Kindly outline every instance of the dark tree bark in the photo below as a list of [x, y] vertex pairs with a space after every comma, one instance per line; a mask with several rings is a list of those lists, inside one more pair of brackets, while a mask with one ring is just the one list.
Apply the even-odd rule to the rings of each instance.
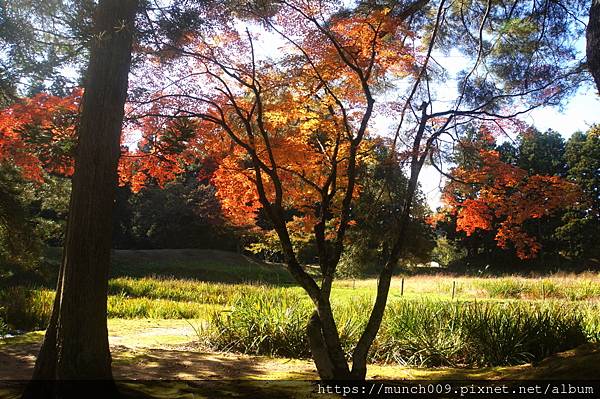
[[[95, 31], [86, 78], [78, 131], [79, 137], [69, 210], [69, 217], [63, 257], [52, 315], [43, 344], [37, 359], [32, 382], [24, 394], [24, 398], [59, 397], [72, 397], [74, 393], [67, 390], [66, 385], [53, 385], [51, 390], [34, 381], [89, 380], [112, 380], [111, 361], [106, 320], [107, 310], [107, 289], [109, 273], [113, 209], [117, 180], [117, 166], [120, 153], [120, 138], [131, 58], [133, 23], [139, 0], [100, 0], [94, 17]], [[112, 390], [115, 386], [109, 383], [104, 385]]]
[[595, 81], [597, 89], [600, 95], [600, 0], [592, 0], [590, 8], [586, 37], [587, 42], [586, 49], [587, 61], [588, 67]]
[[336, 379], [335, 368], [328, 352], [324, 337], [323, 338], [322, 325], [317, 311], [314, 311], [307, 325], [307, 335], [313, 360], [317, 369], [320, 379], [324, 381], [332, 380]]

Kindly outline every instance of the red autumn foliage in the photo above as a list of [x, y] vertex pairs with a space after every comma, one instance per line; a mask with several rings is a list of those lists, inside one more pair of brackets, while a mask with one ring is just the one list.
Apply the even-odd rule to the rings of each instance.
[[543, 218], [580, 200], [580, 191], [578, 186], [558, 176], [530, 175], [525, 170], [502, 161], [497, 151], [485, 148], [496, 141], [485, 133], [484, 140], [479, 142], [475, 148], [478, 158], [477, 166], [455, 168], [452, 172], [454, 179], [444, 189], [443, 199], [446, 205], [444, 212], [456, 216], [457, 224], [457, 231], [464, 231], [468, 237], [478, 229], [485, 230], [496, 230], [496, 240], [499, 247], [507, 248], [512, 242], [520, 259], [534, 258], [541, 248], [534, 237], [524, 231], [523, 226], [527, 220]]
[[42, 183], [44, 172], [65, 176], [70, 176], [73, 172], [73, 154], [76, 142], [76, 124], [78, 109], [82, 94], [82, 90], [75, 90], [70, 96], [62, 98], [43, 93], [38, 94], [31, 98], [23, 99], [2, 111], [0, 118], [0, 162], [8, 162], [19, 168], [24, 178]]

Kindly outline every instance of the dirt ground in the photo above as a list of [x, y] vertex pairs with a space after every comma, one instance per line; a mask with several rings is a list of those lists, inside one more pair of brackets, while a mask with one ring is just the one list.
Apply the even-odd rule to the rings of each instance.
[[[284, 359], [202, 351], [196, 343], [197, 339], [196, 328], [193, 322], [182, 320], [109, 320], [109, 329], [114, 375], [123, 390], [143, 393], [142, 397], [170, 398], [185, 397], [195, 398], [230, 397], [254, 397], [266, 389], [277, 397], [310, 397], [314, 395], [315, 385], [307, 381], [318, 379], [315, 367], [310, 360]], [[588, 345], [550, 357], [535, 365], [478, 369], [473, 370], [444, 368], [436, 369], [423, 369], [394, 366], [373, 365], [369, 367], [369, 378], [376, 379], [410, 380], [419, 379], [439, 380], [541, 379], [600, 379], [600, 373], [595, 365], [600, 363], [600, 348], [596, 345]], [[0, 398], [18, 397], [18, 386], [11, 386], [10, 381], [24, 381], [30, 378], [43, 333], [35, 332], [18, 337], [6, 339], [0, 345]]]
[[[283, 359], [222, 353], [202, 352], [195, 343], [197, 336], [193, 325], [183, 320], [109, 320], [109, 338], [113, 360], [113, 371], [116, 379], [154, 380], [193, 379], [304, 379], [317, 379], [316, 370], [310, 361]], [[6, 380], [25, 380], [30, 378], [43, 335], [40, 331], [23, 336], [7, 339], [5, 344], [0, 344], [0, 377]]]

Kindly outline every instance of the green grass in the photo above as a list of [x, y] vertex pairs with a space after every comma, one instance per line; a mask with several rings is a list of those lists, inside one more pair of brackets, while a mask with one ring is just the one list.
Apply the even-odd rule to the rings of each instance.
[[161, 299], [137, 298], [129, 298], [117, 295], [115, 296], [110, 296], [108, 302], [108, 318], [115, 318], [131, 319], [138, 318], [165, 319], [205, 319], [210, 311], [219, 310], [223, 308], [219, 305], [198, 303], [190, 301], [177, 301]]
[[139, 298], [158, 299], [178, 301], [191, 301], [206, 304], [218, 304], [222, 305], [231, 303], [239, 297], [245, 295], [246, 292], [261, 289], [261, 286], [250, 284], [227, 284], [211, 283], [193, 280], [187, 280], [168, 278], [151, 278], [145, 277], [141, 278], [121, 277], [122, 278], [111, 279], [109, 283], [109, 294], [123, 296], [127, 298]]
[[[372, 361], [425, 366], [478, 366], [521, 363], [537, 359], [584, 342], [600, 342], [600, 274], [589, 273], [582, 275], [552, 275], [542, 279], [511, 276], [499, 278], [482, 278], [441, 276], [413, 276], [404, 278], [404, 291], [401, 296], [401, 277], [393, 278], [388, 308], [382, 328], [371, 354]], [[241, 255], [219, 251], [193, 250], [156, 250], [152, 251], [114, 251], [113, 277], [109, 283], [108, 317], [119, 319], [198, 319], [199, 332], [214, 349], [278, 356], [307, 357], [309, 352], [303, 330], [312, 306], [301, 289], [290, 284], [291, 278], [281, 266], [259, 263]], [[0, 332], [44, 328], [49, 318], [53, 297], [53, 290], [36, 287], [0, 288]], [[345, 349], [349, 353], [365, 325], [376, 288], [376, 280], [341, 280], [334, 283], [332, 300], [341, 340]]]
[[230, 252], [215, 250], [185, 249], [177, 250], [114, 250], [112, 256], [112, 276], [117, 277], [153, 277], [158, 276], [200, 280], [211, 282], [234, 283], [260, 282], [274, 284], [293, 284], [293, 279], [287, 270], [279, 264], [267, 264], [242, 255]]
[[[238, 284], [206, 282], [189, 279], [156, 276], [152, 277], [116, 277], [109, 281], [109, 316], [127, 318], [169, 318], [204, 317], [211, 305], [228, 306], [234, 303], [241, 297], [249, 296], [265, 288], [264, 284], [252, 283]], [[450, 300], [453, 282], [456, 282], [455, 300], [538, 301], [562, 300], [567, 302], [599, 300], [600, 280], [599, 275], [589, 274], [581, 277], [573, 276], [555, 276], [543, 280], [514, 277], [498, 278], [456, 278], [439, 276], [406, 278], [404, 296], [400, 296], [400, 278], [393, 279], [389, 300], [409, 299]], [[12, 329], [29, 330], [45, 327], [51, 308], [53, 292], [43, 288], [9, 287], [0, 290], [0, 319]], [[374, 297], [376, 281], [372, 280], [346, 281], [335, 282], [332, 297], [333, 303], [342, 305], [354, 303], [358, 297], [368, 301]], [[305, 297], [301, 289], [294, 286], [285, 286], [284, 290]], [[587, 318], [596, 320], [600, 317], [592, 312]], [[358, 327], [341, 325], [342, 331]], [[197, 268], [203, 269], [205, 264], [198, 264]], [[130, 257], [133, 251], [127, 251]]]
[[[421, 298], [425, 296], [429, 298], [448, 299], [452, 297], [453, 284], [455, 289], [455, 298], [467, 300], [474, 299], [500, 299], [539, 300], [560, 299], [572, 301], [600, 300], [600, 273], [587, 273], [579, 275], [570, 274], [566, 275], [558, 274], [542, 278], [530, 278], [514, 276], [478, 278], [474, 277], [459, 277], [439, 275], [405, 277], [403, 297], [410, 298]], [[360, 291], [365, 292], [373, 292], [376, 285], [376, 280], [371, 279], [367, 280], [339, 280], [334, 283], [334, 287], [349, 293]], [[401, 277], [393, 278], [390, 294], [392, 298], [401, 296]]]
[[[222, 310], [223, 306], [213, 301], [205, 303], [183, 300], [174, 300], [159, 298], [135, 297], [131, 298], [124, 294], [108, 296], [108, 318], [115, 318], [131, 319], [140, 318], [163, 319], [206, 319], [210, 311]], [[0, 320], [7, 324], [10, 330], [30, 331], [45, 328], [50, 317], [54, 292], [46, 289], [30, 289], [23, 287], [13, 287], [0, 292]]]
[[239, 352], [248, 354], [300, 358], [306, 358], [310, 353], [306, 341], [305, 327], [308, 316], [311, 311], [311, 306], [308, 301], [290, 290], [277, 288], [273, 289], [264, 288], [249, 295], [239, 297], [232, 305], [232, 309], [225, 312], [212, 312], [209, 316], [209, 321], [211, 325], [210, 329], [199, 328], [198, 337], [218, 350]]
[[[236, 253], [212, 250], [183, 249], [179, 250], [113, 250], [112, 278], [109, 285], [108, 317], [133, 318], [204, 318], [207, 311], [232, 302], [247, 291], [257, 289], [257, 283], [289, 286], [292, 280], [286, 269], [277, 264], [266, 264]], [[45, 328], [50, 316], [52, 305], [53, 291], [48, 288], [54, 286], [54, 281], [48, 280], [43, 287], [4, 287], [0, 284], [0, 334], [15, 330], [26, 331]], [[46, 255], [52, 265], [57, 268], [62, 251], [57, 248], [49, 248]]]
[[[578, 305], [561, 301], [545, 302], [505, 302], [489, 301], [467, 302], [407, 299], [393, 302], [389, 305], [380, 331], [371, 351], [370, 361], [416, 366], [461, 366], [476, 367], [520, 364], [540, 360], [551, 354], [596, 340], [600, 327], [597, 316], [599, 310], [597, 305]], [[231, 310], [224, 313], [214, 312], [210, 314], [208, 328], [201, 329], [199, 334], [213, 349], [251, 354], [300, 358], [309, 356], [309, 348], [305, 335], [305, 326], [312, 309], [306, 299], [292, 292], [277, 290], [265, 290], [242, 298], [234, 303]], [[334, 311], [342, 343], [349, 356], [366, 323], [371, 304], [369, 298], [361, 298], [355, 302], [334, 304]]]

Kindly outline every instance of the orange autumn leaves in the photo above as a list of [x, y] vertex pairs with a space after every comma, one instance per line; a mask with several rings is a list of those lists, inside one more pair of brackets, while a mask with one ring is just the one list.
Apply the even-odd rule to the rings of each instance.
[[[366, 106], [363, 84], [357, 76], [372, 76], [374, 80], [389, 71], [409, 73], [414, 63], [412, 55], [394, 40], [388, 39], [401, 29], [386, 13], [376, 13], [367, 17], [335, 18], [331, 21], [330, 31], [326, 34], [313, 27], [310, 21], [301, 22], [293, 29], [302, 31], [304, 39], [287, 45], [293, 50], [302, 49], [302, 57], [292, 56], [285, 60], [290, 67], [282, 71], [261, 70], [261, 87], [265, 89], [262, 100], [263, 114], [256, 117], [257, 128], [255, 137], [235, 130], [235, 134], [256, 151], [262, 162], [274, 170], [281, 181], [285, 208], [296, 211], [296, 215], [288, 225], [292, 231], [311, 233], [316, 222], [316, 210], [324, 195], [320, 190], [331, 177], [335, 180], [328, 189], [335, 193], [329, 205], [334, 225], [340, 212], [343, 195], [348, 183], [347, 169], [351, 143]], [[249, 223], [248, 211], [259, 209], [255, 185], [256, 171], [248, 167], [247, 154], [241, 151], [230, 155], [217, 171], [214, 178], [225, 212], [238, 224]], [[276, 188], [269, 173], [261, 173], [268, 199], [274, 198]], [[359, 164], [369, 158], [369, 143], [363, 142], [357, 160]], [[244, 104], [244, 112], [251, 114], [256, 104], [241, 101], [237, 104]], [[235, 113], [229, 112], [226, 117], [233, 115], [230, 126], [235, 126]], [[339, 48], [343, 48], [341, 57]]]
[[[332, 193], [329, 223], [336, 224], [348, 182], [347, 172], [351, 145], [362, 122], [367, 104], [365, 86], [385, 86], [387, 77], [401, 78], [414, 73], [419, 60], [410, 43], [412, 36], [387, 8], [363, 15], [332, 15], [324, 32], [309, 19], [320, 11], [299, 10], [300, 3], [292, 2], [288, 11], [274, 16], [276, 27], [284, 34], [285, 54], [277, 57], [250, 58], [252, 34], [245, 35], [230, 27], [220, 27], [219, 36], [187, 36], [185, 46], [192, 57], [178, 63], [173, 51], [170, 68], [165, 68], [158, 62], [142, 76], [155, 78], [146, 87], [153, 97], [140, 102], [138, 120], [129, 122], [127, 128], [133, 137], [137, 136], [137, 150], [125, 149], [119, 167], [120, 182], [139, 191], [150, 179], [162, 186], [208, 157], [219, 165], [211, 177], [224, 213], [235, 225], [253, 225], [261, 208], [256, 179], [262, 180], [266, 196], [271, 203], [279, 190], [283, 198], [282, 206], [294, 215], [289, 229], [300, 232], [311, 232], [316, 222], [316, 211], [325, 193], [319, 190], [332, 178], [327, 190]], [[571, 184], [555, 176], [529, 176], [525, 171], [501, 161], [496, 151], [479, 148], [481, 168], [455, 169], [454, 174], [463, 184], [452, 183], [446, 188], [445, 198], [450, 210], [457, 216], [457, 229], [471, 235], [476, 231], [497, 228], [496, 238], [500, 247], [514, 244], [520, 257], [533, 257], [540, 247], [522, 228], [527, 220], [540, 218], [577, 199], [577, 189]], [[30, 179], [40, 180], [43, 169], [68, 174], [72, 173], [71, 152], [75, 128], [64, 124], [66, 115], [74, 114], [78, 106], [77, 94], [65, 100], [41, 95], [4, 111], [0, 122], [0, 159], [13, 159]], [[370, 160], [369, 140], [362, 140], [357, 157], [357, 166]], [[47, 142], [37, 144], [23, 133], [28, 130], [36, 133], [35, 137], [47, 137]], [[172, 81], [166, 74], [180, 72], [182, 77], [166, 87], [159, 84]], [[357, 185], [352, 193], [357, 196], [361, 188]], [[256, 169], [256, 160], [265, 167]], [[248, 149], [256, 155], [252, 160]], [[298, 16], [303, 11], [308, 17]]]
[[[321, 199], [320, 189], [335, 167], [336, 173], [336, 188], [337, 194], [332, 202], [332, 212], [336, 213], [341, 201], [341, 195], [347, 184], [346, 170], [349, 145], [349, 140], [343, 138], [334, 121], [335, 117], [324, 118], [313, 109], [320, 107], [318, 103], [311, 103], [313, 110], [302, 109], [307, 102], [298, 103], [291, 98], [281, 98], [265, 104], [263, 126], [269, 133], [267, 146], [263, 139], [253, 138], [252, 146], [261, 162], [272, 167], [281, 183], [283, 194], [283, 206], [299, 215], [290, 224], [290, 230], [298, 232], [311, 232], [315, 222], [315, 206]], [[229, 145], [230, 139], [223, 134], [223, 143], [211, 142], [215, 147], [204, 147], [216, 157], [221, 156], [212, 180], [216, 187], [223, 211], [231, 222], [237, 225], [250, 225], [255, 222], [255, 218], [261, 207], [256, 186], [256, 173], [249, 155], [238, 145]], [[260, 172], [267, 198], [274, 200], [276, 187], [269, 173]], [[224, 145], [232, 149], [224, 155], [221, 149]], [[244, 137], [243, 133], [235, 131], [240, 137]], [[336, 140], [339, 148], [334, 149]]]
[[66, 176], [70, 176], [73, 172], [73, 156], [76, 140], [76, 121], [82, 90], [75, 90], [70, 96], [62, 98], [43, 93], [38, 94], [31, 98], [23, 99], [11, 106], [2, 110], [0, 116], [0, 162], [7, 162], [19, 168], [24, 178], [42, 183], [44, 172]]
[[[272, 34], [280, 37], [284, 52], [276, 57], [253, 52], [261, 41], [260, 34], [239, 31], [237, 26], [220, 26], [216, 37], [205, 33], [188, 39], [186, 52], [195, 55], [179, 66], [193, 77], [178, 83], [179, 92], [173, 87], [157, 90], [155, 97], [162, 97], [147, 114], [164, 114], [175, 111], [199, 121], [194, 135], [186, 140], [186, 147], [175, 160], [166, 152], [163, 143], [165, 129], [147, 123], [140, 127], [146, 148], [130, 157], [121, 168], [123, 180], [130, 176], [134, 188], [142, 187], [145, 179], [159, 175], [159, 183], [173, 171], [189, 162], [185, 157], [212, 157], [219, 165], [212, 178], [224, 212], [232, 223], [239, 225], [252, 225], [261, 207], [257, 185], [259, 179], [267, 201], [274, 202], [277, 195], [283, 197], [282, 206], [296, 215], [290, 223], [290, 230], [311, 232], [316, 222], [316, 211], [325, 194], [333, 193], [329, 208], [332, 222], [340, 212], [343, 197], [348, 184], [347, 173], [351, 143], [356, 136], [367, 105], [364, 90], [388, 72], [396, 76], [412, 74], [415, 62], [413, 52], [399, 36], [410, 36], [387, 9], [362, 15], [332, 17], [325, 32], [310, 20], [313, 11], [299, 8], [308, 4], [290, 3], [288, 12], [279, 13], [270, 24]], [[367, 162], [369, 156], [369, 142], [363, 141], [357, 153], [357, 163]], [[357, 196], [359, 188], [357, 184], [352, 192]], [[325, 191], [328, 178], [333, 180]]]
[[508, 248], [512, 243], [519, 258], [526, 259], [535, 257], [541, 247], [534, 237], [524, 230], [524, 225], [529, 220], [542, 218], [579, 201], [580, 191], [576, 185], [558, 176], [538, 175], [531, 175], [519, 167], [505, 163], [500, 158], [500, 154], [494, 150], [478, 148], [478, 165], [465, 168], [455, 168], [452, 174], [456, 181], [452, 181], [445, 187], [443, 198], [446, 205], [445, 212], [456, 216], [456, 229], [470, 236], [477, 230], [496, 230], [495, 238], [499, 247]]

